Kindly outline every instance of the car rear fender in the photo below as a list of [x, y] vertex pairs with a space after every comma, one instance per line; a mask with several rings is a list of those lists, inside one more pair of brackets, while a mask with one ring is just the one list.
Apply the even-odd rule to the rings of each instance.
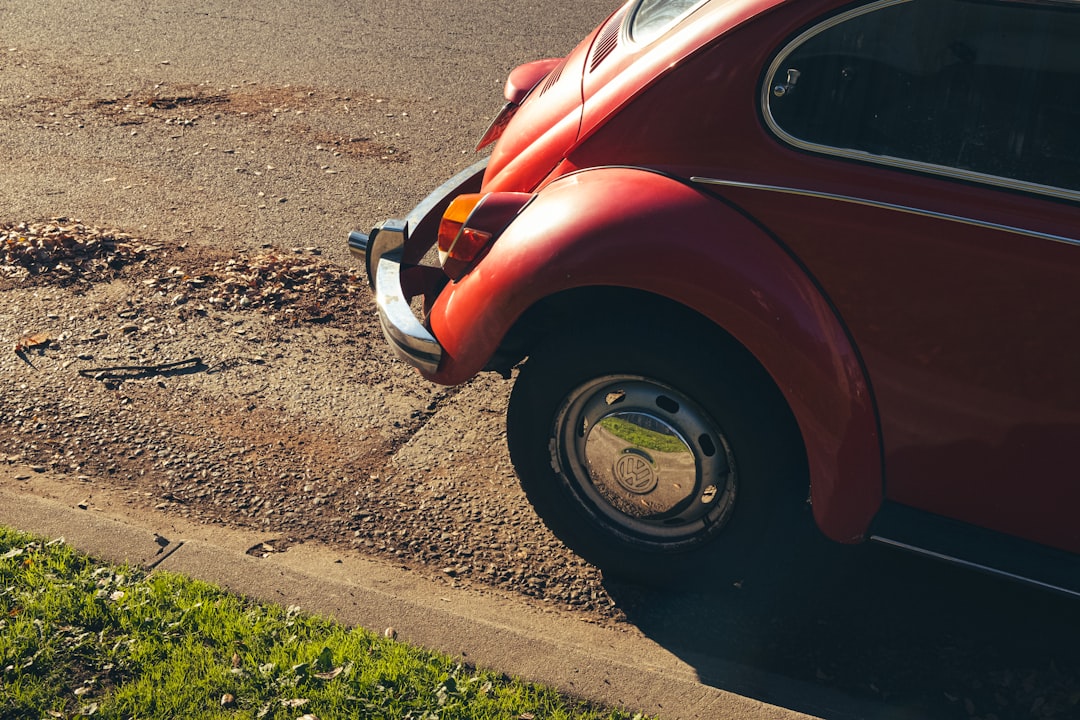
[[[706, 317], [742, 344], [765, 368], [788, 403], [802, 434], [808, 459], [814, 515], [824, 533], [837, 541], [852, 542], [862, 538], [882, 499], [882, 469], [878, 425], [869, 385], [861, 362], [835, 312], [809, 275], [774, 238], [734, 207], [700, 189], [647, 169], [613, 167], [585, 170], [562, 178], [543, 189], [502, 234], [485, 258], [466, 277], [445, 287], [428, 314], [431, 328], [446, 351], [433, 380], [451, 385], [464, 381], [483, 368], [515, 322], [534, 304], [569, 289], [599, 287], [631, 288], [667, 298]], [[692, 352], [696, 341], [689, 332], [686, 346], [672, 352]]]

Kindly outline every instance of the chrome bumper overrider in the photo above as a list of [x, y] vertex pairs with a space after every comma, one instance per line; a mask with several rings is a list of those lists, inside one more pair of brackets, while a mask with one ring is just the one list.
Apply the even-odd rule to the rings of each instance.
[[385, 220], [367, 235], [353, 230], [348, 239], [350, 253], [364, 263], [375, 298], [382, 330], [395, 355], [430, 375], [438, 370], [443, 351], [438, 341], [413, 313], [409, 300], [402, 289], [400, 274], [404, 264], [405, 245], [411, 235], [422, 234], [434, 239], [441, 216], [453, 198], [460, 194], [479, 190], [487, 163], [486, 159], [456, 174], [416, 206], [406, 220]]

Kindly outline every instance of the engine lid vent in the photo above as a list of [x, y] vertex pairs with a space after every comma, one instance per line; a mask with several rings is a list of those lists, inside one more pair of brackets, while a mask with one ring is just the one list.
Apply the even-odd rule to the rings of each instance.
[[594, 44], [589, 66], [589, 72], [594, 72], [605, 59], [618, 47], [621, 28], [625, 13], [625, 9], [611, 17], [608, 22], [598, 34]]
[[541, 96], [545, 93], [554, 85], [558, 82], [566, 65], [566, 61], [565, 59], [551, 71], [545, 79], [538, 95]]

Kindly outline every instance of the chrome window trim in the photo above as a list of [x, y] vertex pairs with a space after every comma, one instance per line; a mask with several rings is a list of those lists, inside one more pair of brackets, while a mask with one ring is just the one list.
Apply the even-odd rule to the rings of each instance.
[[770, 131], [782, 141], [798, 149], [819, 154], [940, 176], [1074, 201], [1080, 200], [1080, 190], [1074, 190], [913, 160], [809, 142], [800, 139], [783, 130], [772, 115], [771, 106], [773, 79], [790, 54], [811, 38], [856, 17], [913, 1], [909, 0], [880, 0], [837, 15], [803, 32], [785, 46], [777, 55], [766, 72], [761, 91], [761, 105], [763, 118]]
[[689, 179], [695, 183], [780, 193], [843, 202], [963, 224], [976, 227], [1076, 246], [1080, 246], [1080, 238], [1075, 238], [1047, 233], [945, 213], [916, 208], [880, 201], [813, 190], [694, 176]]
[[647, 39], [642, 41], [635, 38], [632, 29], [641, 6], [646, 0], [637, 0], [631, 10], [627, 12], [622, 22], [621, 36], [627, 43], [641, 46], [648, 45], [659, 38], [680, 22], [706, 4], [710, 0], [700, 0], [692, 6], [655, 32]]

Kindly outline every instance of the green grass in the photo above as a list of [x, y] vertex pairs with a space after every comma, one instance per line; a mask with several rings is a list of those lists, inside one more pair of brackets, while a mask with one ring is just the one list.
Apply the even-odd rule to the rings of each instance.
[[423, 651], [365, 631], [304, 614], [297, 608], [258, 604], [211, 586], [172, 574], [98, 565], [59, 541], [47, 542], [0, 527], [0, 716], [6, 720], [89, 716], [122, 720], [169, 718], [335, 719], [362, 718], [397, 720], [631, 718], [629, 713], [599, 709], [560, 695], [554, 690], [467, 667], [450, 658]]
[[599, 422], [599, 425], [617, 437], [637, 446], [668, 453], [684, 453], [689, 452], [685, 444], [678, 437], [646, 429], [632, 423], [616, 417], [607, 417]]

